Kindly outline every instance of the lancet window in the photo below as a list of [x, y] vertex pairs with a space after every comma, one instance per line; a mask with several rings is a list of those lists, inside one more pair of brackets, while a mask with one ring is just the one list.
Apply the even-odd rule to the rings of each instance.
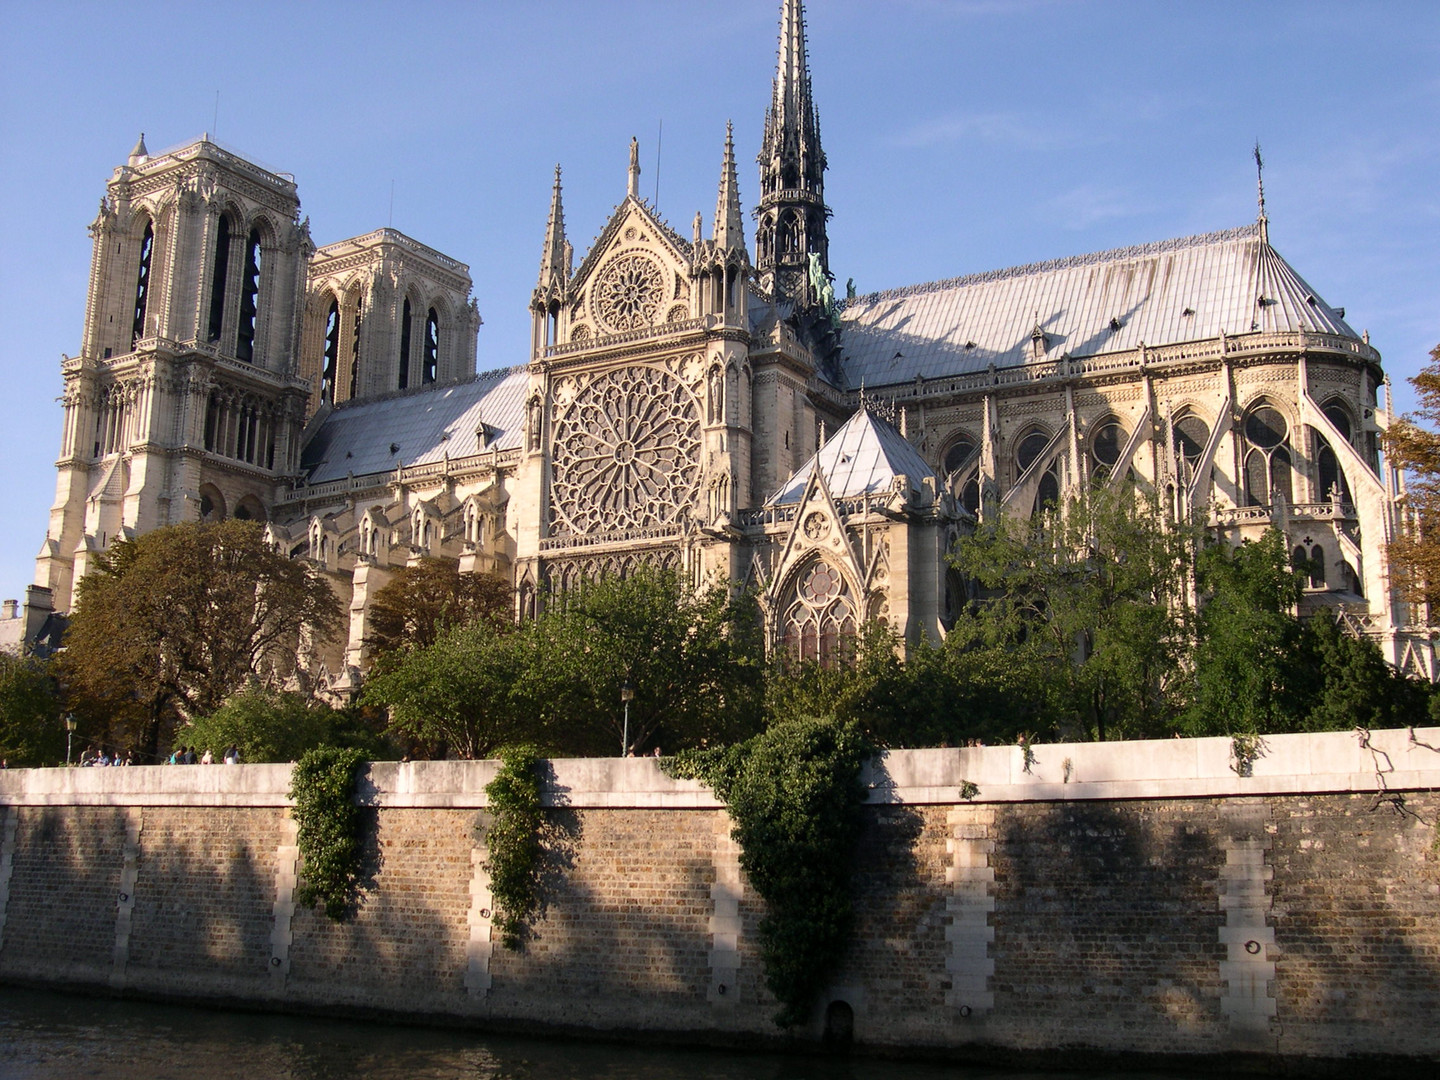
[[352, 399], [359, 393], [360, 372], [360, 342], [363, 314], [364, 296], [356, 296], [351, 341], [351, 362], [349, 376], [348, 397]]
[[397, 389], [408, 389], [411, 345], [412, 306], [408, 296], [403, 302]]
[[321, 376], [321, 401], [332, 402], [334, 398], [339, 346], [339, 327], [340, 323], [338, 301], [331, 299], [326, 321]]
[[422, 384], [430, 384], [436, 382], [438, 370], [439, 336], [439, 322], [436, 309], [432, 307], [428, 310], [423, 348]]
[[247, 242], [244, 274], [242, 283], [240, 313], [236, 352], [237, 358], [246, 363], [253, 363], [260, 296], [262, 261], [261, 237], [258, 229], [252, 229]]
[[[1351, 498], [1345, 475], [1335, 452], [1326, 438], [1317, 432], [1315, 436], [1317, 443], [1316, 463], [1318, 476], [1316, 496], [1322, 500], [1328, 501], [1338, 498], [1341, 502], [1349, 503]], [[1347, 442], [1353, 442], [1351, 421], [1347, 412], [1334, 402], [1326, 404], [1322, 411]]]
[[218, 221], [212, 268], [212, 284], [207, 339], [211, 342], [218, 342], [221, 338], [223, 330], [231, 235], [228, 217], [222, 214]]
[[142, 238], [135, 290], [133, 328], [132, 333], [132, 348], [144, 336], [154, 243], [153, 223], [147, 222]]

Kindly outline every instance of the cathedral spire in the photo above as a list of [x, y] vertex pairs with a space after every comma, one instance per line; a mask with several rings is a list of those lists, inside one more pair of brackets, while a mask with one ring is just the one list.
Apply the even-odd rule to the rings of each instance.
[[543, 289], [558, 277], [563, 280], [569, 271], [562, 199], [561, 176], [561, 167], [556, 164], [551, 203], [540, 270], [539, 284]]
[[756, 243], [761, 285], [779, 300], [789, 301], [801, 308], [813, 308], [817, 303], [810, 272], [812, 257], [827, 277], [829, 270], [823, 183], [826, 161], [820, 142], [818, 114], [812, 96], [807, 53], [803, 0], [783, 0], [776, 75], [759, 158], [761, 190]]
[[1260, 232], [1261, 240], [1268, 245], [1268, 219], [1266, 211], [1263, 181], [1263, 162], [1260, 145], [1257, 138], [1254, 149], [1254, 155], [1257, 171], [1257, 189], [1258, 211], [1257, 222]]
[[727, 135], [719, 185], [713, 235], [716, 247], [722, 250], [744, 248], [743, 221], [739, 196], [733, 137], [733, 125], [727, 121]]

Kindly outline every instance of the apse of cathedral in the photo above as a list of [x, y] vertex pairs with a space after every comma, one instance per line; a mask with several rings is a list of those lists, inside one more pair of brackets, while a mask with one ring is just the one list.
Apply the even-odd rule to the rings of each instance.
[[908, 641], [942, 640], [963, 597], [945, 554], [985, 514], [1027, 515], [1095, 485], [1137, 484], [1158, 494], [1169, 514], [1199, 513], [1232, 544], [1276, 526], [1309, 574], [1305, 609], [1333, 608], [1403, 668], [1434, 675], [1427, 639], [1390, 587], [1386, 558], [1402, 478], [1379, 457], [1389, 402], [1378, 352], [1271, 247], [1262, 193], [1257, 221], [1237, 228], [859, 296], [836, 296], [827, 239], [826, 162], [810, 83], [802, 0], [783, 0], [776, 76], [758, 151], [758, 203], [747, 216], [733, 133], [723, 142], [714, 215], [681, 234], [639, 195], [638, 148], [631, 142], [626, 195], [578, 259], [566, 223], [557, 167], [531, 306], [532, 346], [513, 366], [476, 374], [478, 314], [467, 266], [391, 228], [316, 248], [293, 182], [204, 139], [152, 157], [142, 140], [108, 183], [98, 214], [82, 351], [64, 362], [64, 420], [57, 498], [36, 575], [63, 612], [93, 556], [115, 539], [171, 523], [237, 517], [263, 522], [275, 547], [320, 566], [350, 603], [350, 636], [324, 660], [323, 682], [339, 693], [355, 687], [366, 664], [367, 604], [399, 567], [436, 557], [513, 581], [522, 618], [576, 582], [645, 565], [675, 570], [691, 583], [742, 582], [760, 595], [771, 647], [825, 660], [867, 619], [885, 620]]

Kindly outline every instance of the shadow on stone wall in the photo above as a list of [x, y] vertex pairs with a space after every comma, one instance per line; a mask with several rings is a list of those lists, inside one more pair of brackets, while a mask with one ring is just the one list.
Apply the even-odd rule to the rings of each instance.
[[1225, 918], [1218, 905], [1216, 883], [1225, 860], [1213, 803], [1196, 802], [1019, 804], [997, 807], [992, 958], [995, 1005], [988, 1026], [1012, 1039], [1036, 1046], [1076, 1043], [1112, 1049], [1166, 1052], [1216, 1050], [1224, 1029], [1219, 963], [1227, 957], [1218, 932]]

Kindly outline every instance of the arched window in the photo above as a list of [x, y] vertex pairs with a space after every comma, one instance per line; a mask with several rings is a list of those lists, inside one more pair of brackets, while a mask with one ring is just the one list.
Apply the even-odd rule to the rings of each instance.
[[246, 363], [253, 363], [260, 293], [262, 253], [259, 229], [252, 229], [248, 237], [244, 276], [242, 283], [240, 314], [236, 353], [237, 358]]
[[338, 301], [332, 299], [327, 315], [321, 375], [321, 401], [332, 402], [334, 397], [338, 358], [339, 332], [339, 314]]
[[816, 661], [827, 667], [833, 667], [849, 658], [858, 629], [856, 605], [843, 576], [837, 569], [820, 559], [814, 559], [798, 573], [783, 607], [783, 640], [785, 649], [796, 659]]
[[398, 376], [398, 389], [408, 389], [411, 343], [411, 329], [412, 315], [411, 302], [407, 296], [403, 303]]
[[153, 223], [147, 222], [142, 238], [135, 290], [133, 327], [132, 332], [132, 348], [144, 335], [154, 240]]
[[1269, 404], [1262, 403], [1251, 411], [1245, 420], [1243, 431], [1248, 448], [1243, 459], [1247, 502], [1250, 506], [1271, 506], [1278, 495], [1288, 502], [1292, 499], [1292, 459], [1287, 445], [1288, 425], [1283, 415]]
[[1043, 431], [1037, 430], [1029, 433], [1019, 443], [1016, 451], [1017, 475], [1023, 475], [1041, 454], [1049, 443], [1049, 436]]
[[1187, 413], [1174, 422], [1175, 449], [1178, 457], [1182, 478], [1188, 483], [1193, 481], [1195, 474], [1210, 438], [1210, 428], [1199, 416]]
[[972, 515], [979, 512], [979, 482], [976, 470], [971, 468], [977, 453], [976, 442], [968, 435], [960, 435], [950, 445], [942, 456], [942, 465], [945, 477], [950, 481], [952, 493]]
[[359, 393], [360, 343], [363, 315], [364, 295], [357, 295], [355, 305], [352, 329], [352, 353], [349, 377], [348, 398], [353, 399]]
[[424, 352], [422, 375], [422, 383], [428, 384], [436, 382], [438, 366], [439, 330], [437, 311], [433, 307], [428, 310], [423, 348]]
[[211, 342], [218, 342], [222, 335], [229, 259], [230, 239], [230, 227], [228, 217], [222, 214], [218, 221], [212, 269], [213, 274], [207, 339]]
[[1129, 436], [1119, 422], [1112, 419], [1102, 422], [1094, 431], [1091, 438], [1091, 454], [1094, 464], [1094, 476], [1098, 480], [1108, 477], [1118, 462]]

